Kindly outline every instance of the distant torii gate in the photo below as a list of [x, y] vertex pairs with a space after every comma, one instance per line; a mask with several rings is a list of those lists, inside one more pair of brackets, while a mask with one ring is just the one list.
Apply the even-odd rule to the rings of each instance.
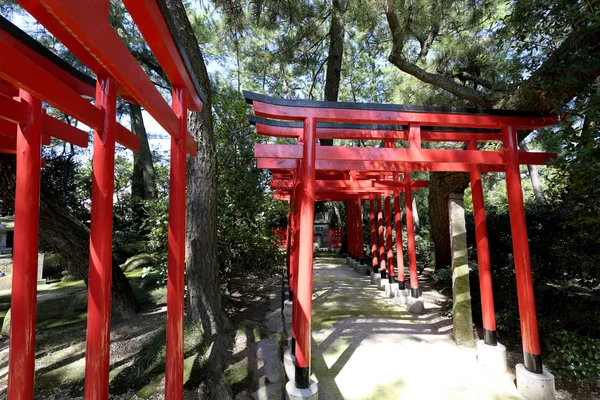
[[[531, 274], [529, 250], [519, 168], [520, 164], [544, 164], [556, 155], [552, 153], [532, 153], [519, 151], [516, 130], [530, 130], [553, 125], [558, 122], [558, 116], [505, 110], [460, 109], [445, 107], [408, 106], [388, 104], [368, 104], [279, 99], [244, 91], [246, 101], [252, 104], [255, 115], [248, 117], [259, 133], [277, 137], [298, 138], [298, 145], [257, 144], [254, 149], [258, 167], [279, 171], [295, 171], [295, 180], [292, 212], [297, 246], [293, 247], [292, 258], [298, 259], [293, 302], [293, 328], [295, 339], [295, 379], [286, 386], [287, 394], [301, 390], [317, 391], [310, 377], [313, 246], [312, 238], [315, 201], [330, 199], [318, 192], [329, 185], [331, 195], [344, 196], [344, 184], [330, 185], [317, 182], [316, 176], [354, 171], [404, 173], [407, 180], [411, 171], [469, 172], [472, 185], [484, 320], [485, 344], [491, 346], [497, 344], [487, 237], [480, 172], [505, 172], [507, 186], [518, 294], [525, 370], [535, 374], [543, 374]], [[316, 140], [321, 138], [337, 139], [385, 140], [386, 148], [317, 146]], [[467, 150], [427, 149], [422, 147], [422, 141], [453, 142], [467, 143]], [[478, 141], [502, 141], [503, 148], [496, 151], [477, 150]], [[352, 189], [376, 192], [381, 182], [362, 182]], [[394, 148], [393, 140], [408, 140], [408, 148]], [[411, 297], [419, 296], [418, 289], [410, 293]], [[351, 222], [348, 231], [354, 230], [355, 225]], [[407, 223], [412, 223], [412, 218], [407, 214]], [[275, 192], [281, 198], [288, 194]], [[386, 256], [380, 252], [380, 261]]]
[[[134, 151], [139, 151], [139, 138], [116, 122], [117, 96], [141, 105], [171, 136], [168, 263], [166, 369], [165, 399], [181, 399], [183, 392], [184, 271], [186, 192], [186, 155], [196, 156], [198, 146], [187, 130], [187, 111], [200, 111], [206, 99], [192, 71], [186, 54], [178, 39], [172, 35], [164, 18], [162, 0], [124, 0], [124, 4], [172, 85], [172, 105], [167, 103], [109, 23], [110, 1], [18, 0], [19, 4], [63, 44], [96, 75], [96, 80], [76, 70], [4, 18], [0, 16], [0, 152], [16, 154], [16, 180], [13, 270], [8, 385], [8, 399], [33, 399], [34, 393], [37, 264], [41, 153], [41, 144], [49, 145], [50, 135], [85, 148], [88, 144], [88, 133], [47, 115], [41, 105], [45, 102], [93, 129], [94, 133], [90, 247], [90, 270], [88, 284], [88, 309], [86, 351], [85, 399], [108, 399], [109, 375], [112, 256], [112, 229], [115, 141]], [[95, 98], [95, 105], [88, 101]]]

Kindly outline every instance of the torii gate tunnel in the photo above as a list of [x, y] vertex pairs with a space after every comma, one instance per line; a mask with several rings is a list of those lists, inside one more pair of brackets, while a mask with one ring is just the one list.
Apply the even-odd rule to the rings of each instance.
[[172, 105], [167, 103], [109, 23], [110, 0], [81, 1], [61, 0], [18, 0], [19, 4], [96, 75], [96, 80], [76, 70], [5, 19], [0, 16], [0, 152], [16, 154], [15, 220], [8, 391], [9, 399], [33, 399], [34, 380], [38, 230], [40, 191], [41, 145], [49, 145], [51, 136], [86, 148], [89, 134], [46, 114], [42, 101], [94, 129], [89, 281], [85, 379], [85, 399], [108, 399], [112, 262], [112, 229], [115, 141], [133, 151], [139, 151], [139, 138], [116, 122], [117, 96], [142, 106], [171, 136], [170, 187], [169, 217], [166, 370], [165, 399], [181, 399], [183, 392], [183, 345], [186, 178], [186, 155], [196, 156], [197, 145], [187, 130], [187, 111], [201, 111], [205, 97], [193, 73], [183, 47], [170, 30], [164, 16], [170, 17], [162, 0], [123, 0], [126, 7], [172, 85]]
[[[244, 91], [246, 101], [252, 104], [255, 115], [248, 118], [260, 134], [297, 139], [297, 145], [257, 144], [254, 149], [258, 167], [271, 170], [273, 174], [272, 187], [275, 198], [290, 202], [289, 228], [291, 240], [288, 244], [290, 291], [293, 302], [292, 321], [292, 353], [295, 357], [295, 388], [305, 389], [311, 386], [311, 329], [314, 201], [346, 201], [348, 249], [350, 257], [364, 261], [364, 247], [362, 229], [362, 200], [369, 200], [372, 265], [372, 270], [404, 287], [405, 283], [402, 250], [402, 231], [400, 215], [400, 192], [405, 192], [405, 202], [408, 246], [410, 297], [419, 297], [412, 209], [412, 190], [427, 186], [427, 181], [411, 180], [410, 172], [469, 172], [473, 197], [485, 343], [493, 346], [497, 344], [487, 232], [481, 176], [481, 172], [505, 172], [511, 225], [525, 368], [534, 373], [543, 373], [538, 334], [525, 215], [519, 166], [523, 164], [545, 164], [557, 154], [525, 152], [518, 149], [517, 130], [531, 130], [557, 124], [558, 116], [518, 111], [332, 102], [280, 99]], [[318, 146], [317, 139], [385, 140], [385, 148], [333, 146]], [[422, 148], [423, 141], [440, 142], [462, 142], [467, 146], [464, 150]], [[392, 242], [391, 193], [395, 199], [394, 204], [398, 277], [394, 276]], [[478, 150], [478, 142], [502, 142], [500, 150]], [[395, 141], [408, 141], [408, 148], [395, 148]], [[384, 199], [386, 222], [382, 217], [381, 195]]]

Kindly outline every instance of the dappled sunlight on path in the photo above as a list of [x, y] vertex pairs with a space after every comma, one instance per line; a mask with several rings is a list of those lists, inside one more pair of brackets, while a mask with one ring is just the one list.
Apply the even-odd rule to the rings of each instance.
[[439, 314], [439, 302], [445, 298], [422, 281], [427, 312], [423, 315], [413, 316], [370, 284], [369, 277], [360, 275], [345, 264], [345, 259], [334, 256], [323, 256], [315, 259], [314, 272], [313, 317], [313, 371], [319, 383], [319, 399], [326, 399], [500, 399], [521, 399], [509, 374], [493, 376], [481, 369], [477, 362], [475, 349], [457, 347], [451, 339], [452, 327], [451, 320]]

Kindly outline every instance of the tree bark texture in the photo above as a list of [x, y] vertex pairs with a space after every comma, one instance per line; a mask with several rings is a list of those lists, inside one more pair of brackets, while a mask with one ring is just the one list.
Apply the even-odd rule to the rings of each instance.
[[189, 305], [188, 316], [193, 320], [200, 320], [203, 326], [205, 339], [213, 340], [227, 324], [226, 319], [222, 311], [219, 271], [217, 257], [217, 168], [211, 109], [211, 94], [209, 77], [198, 43], [182, 2], [178, 0], [166, 0], [167, 10], [162, 11], [170, 13], [171, 19], [167, 18], [170, 30], [178, 36], [186, 50], [195, 75], [207, 98], [202, 111], [188, 114], [188, 130], [197, 142], [198, 156], [188, 158], [187, 167], [186, 257]]
[[[90, 233], [88, 228], [80, 221], [74, 217], [42, 186], [40, 201], [39, 239], [56, 253], [61, 255], [68, 263], [71, 269], [78, 275], [82, 277], [87, 284], [89, 273], [89, 241]], [[133, 316], [139, 307], [129, 282], [117, 262], [113, 260], [112, 267], [112, 308], [113, 316], [117, 318], [129, 318]], [[3, 202], [14, 204], [16, 163], [13, 155], [0, 154], [0, 193], [0, 197]]]
[[149, 145], [147, 134], [143, 120], [141, 105], [129, 103], [131, 126], [133, 133], [137, 135], [140, 139], [140, 151], [133, 153], [132, 195], [133, 196], [145, 200], [155, 199], [157, 195], [157, 190], [155, 176], [155, 171], [153, 163], [151, 151]]
[[[346, 7], [345, 0], [332, 0], [332, 6], [329, 35], [330, 40], [327, 63], [326, 78], [324, 93], [324, 101], [337, 101], [338, 99], [341, 75], [344, 47], [345, 28], [343, 18]], [[320, 145], [333, 146], [333, 139], [320, 139]]]

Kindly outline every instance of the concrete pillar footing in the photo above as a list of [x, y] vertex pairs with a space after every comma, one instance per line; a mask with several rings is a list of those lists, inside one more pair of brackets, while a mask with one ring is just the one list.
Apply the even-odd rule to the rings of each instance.
[[516, 373], [517, 389], [519, 393], [529, 400], [553, 400], [556, 398], [555, 383], [554, 376], [544, 367], [542, 373], [535, 373], [527, 370], [522, 363], [516, 365]]
[[391, 298], [395, 298], [396, 294], [396, 293], [399, 289], [399, 284], [397, 283], [391, 283], [391, 285], [388, 281], [388, 285], [385, 288], [385, 292], [386, 296]]
[[478, 340], [477, 345], [478, 363], [484, 368], [494, 373], [503, 373], [507, 371], [507, 358], [506, 347], [499, 343], [495, 346], [485, 344], [484, 340]]
[[387, 286], [389, 285], [389, 281], [387, 277], [383, 278], [380, 276], [376, 281], [377, 286], [379, 290], [384, 291], [385, 291]]
[[368, 265], [363, 264], [359, 264], [357, 273], [358, 272], [361, 275], [369, 275], [369, 267], [366, 266]]
[[285, 386], [286, 394], [286, 400], [318, 400], [318, 385], [316, 381], [312, 380], [309, 388], [303, 389], [298, 389], [295, 385], [294, 380], [289, 380]]
[[399, 288], [395, 294], [395, 300], [396, 304], [401, 305], [403, 306], [407, 304], [407, 300], [409, 296], [409, 290], [407, 289], [401, 290]]
[[371, 284], [377, 284], [377, 280], [382, 278], [380, 273], [375, 273], [371, 272]]
[[284, 352], [283, 359], [284, 369], [288, 380], [291, 381], [295, 378], [295, 357], [291, 354], [291, 350], [287, 350]]
[[286, 313], [290, 313], [291, 315], [293, 304], [294, 303], [290, 300], [286, 300], [284, 301], [284, 305], [283, 312]]
[[407, 301], [406, 305], [407, 307], [407, 311], [412, 314], [424, 314], [425, 310], [424, 305], [424, 301], [423, 297], [414, 298], [414, 297], [409, 296], [408, 298], [407, 296]]

